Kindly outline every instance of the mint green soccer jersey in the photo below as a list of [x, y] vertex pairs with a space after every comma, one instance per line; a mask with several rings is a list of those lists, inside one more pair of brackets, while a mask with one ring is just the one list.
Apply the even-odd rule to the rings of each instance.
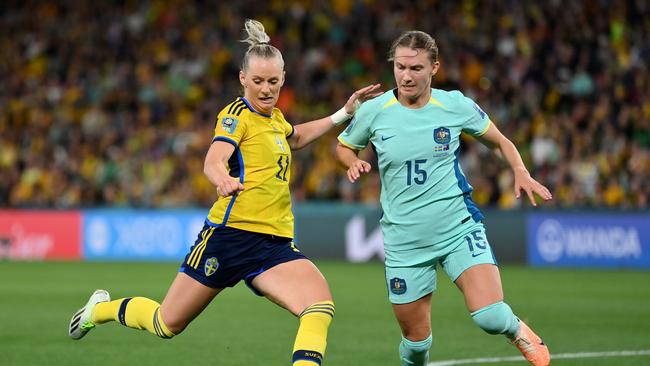
[[410, 109], [403, 106], [397, 101], [396, 90], [389, 91], [378, 97], [363, 104], [348, 127], [339, 137], [341, 144], [360, 151], [370, 143], [377, 153], [381, 183], [381, 204], [384, 214], [380, 222], [383, 234], [387, 266], [408, 266], [422, 264], [432, 252], [439, 252], [458, 240], [452, 240], [471, 231], [474, 223], [483, 220], [483, 216], [472, 200], [471, 196], [472, 188], [459, 165], [460, 139], [461, 131], [476, 137], [485, 134], [490, 124], [488, 116], [471, 100], [458, 91], [446, 91], [433, 89], [429, 103], [418, 109]]

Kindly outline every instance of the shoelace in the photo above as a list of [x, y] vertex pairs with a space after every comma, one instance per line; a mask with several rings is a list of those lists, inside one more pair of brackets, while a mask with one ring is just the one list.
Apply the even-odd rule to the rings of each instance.
[[527, 353], [533, 353], [535, 352], [535, 348], [533, 343], [522, 337], [518, 337], [513, 343], [518, 347]]

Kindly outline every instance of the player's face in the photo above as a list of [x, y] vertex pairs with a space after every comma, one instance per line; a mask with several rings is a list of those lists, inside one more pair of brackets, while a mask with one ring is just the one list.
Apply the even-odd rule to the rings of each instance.
[[252, 57], [249, 61], [247, 70], [240, 71], [240, 82], [244, 89], [244, 96], [251, 104], [254, 109], [261, 113], [270, 114], [277, 102], [281, 88], [284, 82], [284, 72], [282, 63], [279, 58], [275, 57], [271, 58]]
[[421, 98], [428, 97], [432, 79], [439, 67], [439, 62], [432, 63], [427, 52], [422, 49], [414, 49], [407, 47], [397, 47], [395, 51], [394, 62], [394, 73], [398, 89], [398, 93], [400, 97], [404, 97], [412, 101], [416, 101]]

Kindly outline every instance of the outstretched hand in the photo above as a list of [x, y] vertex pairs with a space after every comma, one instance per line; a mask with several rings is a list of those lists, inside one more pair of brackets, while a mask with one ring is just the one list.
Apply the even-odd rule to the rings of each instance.
[[217, 182], [216, 187], [217, 192], [220, 197], [225, 197], [235, 195], [244, 190], [243, 184], [239, 182], [239, 179], [227, 176]]
[[378, 89], [381, 87], [381, 84], [373, 84], [360, 89], [354, 92], [350, 97], [346, 103], [344, 107], [347, 114], [351, 115], [355, 113], [361, 103], [374, 98], [384, 93], [383, 91]]
[[360, 177], [362, 173], [367, 173], [371, 171], [371, 166], [368, 162], [358, 159], [351, 163], [347, 171], [347, 176], [350, 182], [353, 183]]
[[516, 169], [514, 172], [515, 176], [514, 181], [514, 192], [517, 199], [519, 199], [521, 195], [521, 190], [525, 191], [532, 205], [537, 206], [534, 196], [534, 192], [545, 201], [548, 201], [552, 199], [552, 195], [549, 189], [531, 177], [528, 171], [524, 169]]

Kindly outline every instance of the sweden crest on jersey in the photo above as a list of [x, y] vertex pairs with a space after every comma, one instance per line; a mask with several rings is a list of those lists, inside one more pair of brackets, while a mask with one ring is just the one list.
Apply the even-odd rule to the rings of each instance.
[[216, 257], [211, 257], [206, 260], [204, 267], [204, 271], [205, 275], [209, 277], [210, 276], [215, 273], [219, 266], [219, 263]]

